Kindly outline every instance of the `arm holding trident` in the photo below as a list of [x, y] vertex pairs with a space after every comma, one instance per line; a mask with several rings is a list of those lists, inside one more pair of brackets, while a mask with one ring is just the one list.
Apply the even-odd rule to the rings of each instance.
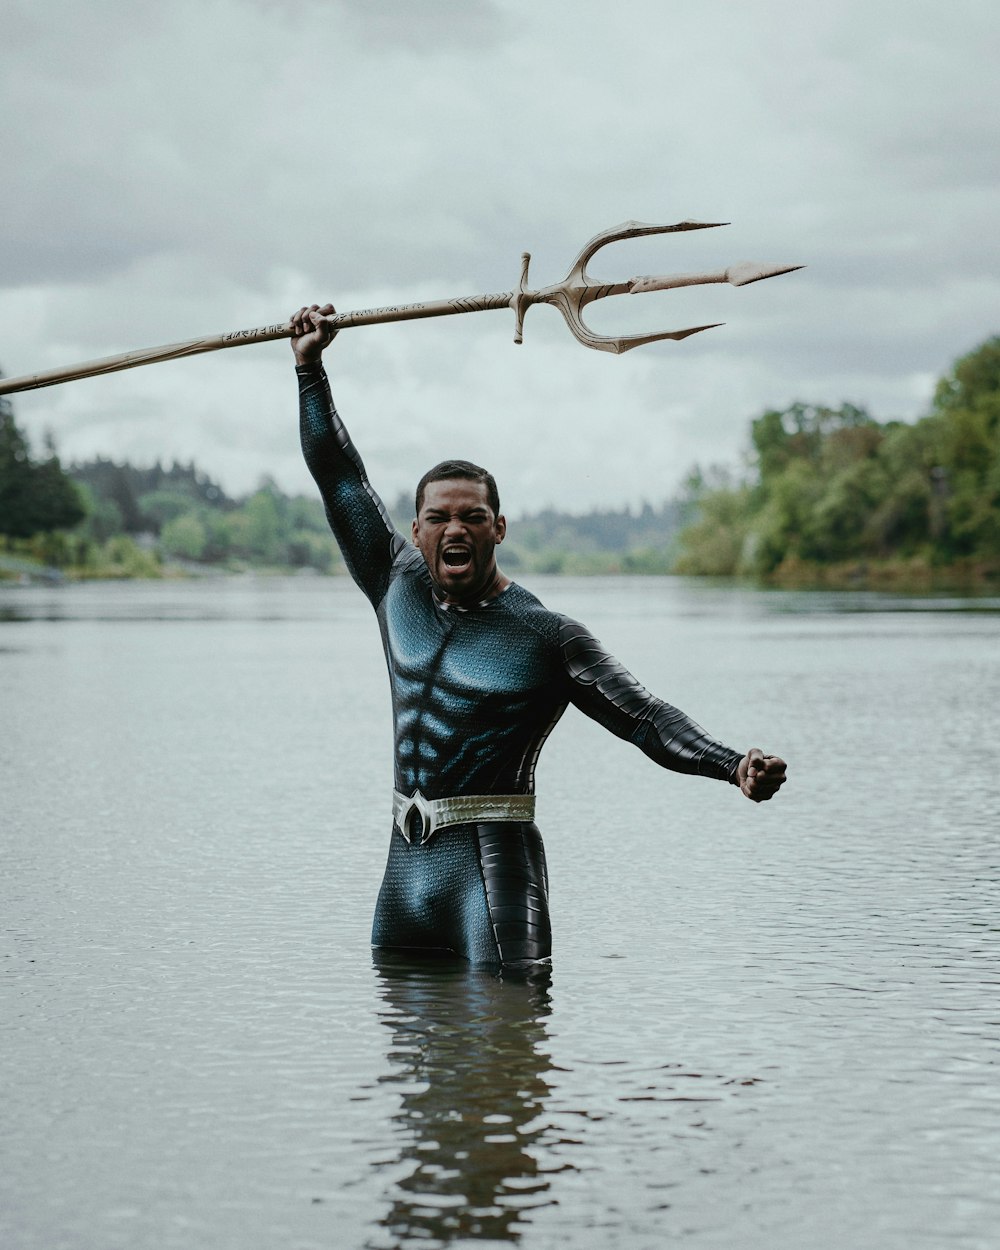
[[[730, 782], [756, 804], [771, 799], [785, 782], [785, 762], [754, 747], [743, 754], [714, 739], [686, 714], [651, 694], [580, 624], [548, 609], [500, 570], [495, 555], [507, 532], [495, 480], [486, 469], [465, 460], [446, 460], [425, 473], [417, 487], [410, 543], [392, 526], [332, 401], [321, 357], [337, 331], [332, 304], [301, 307], [289, 320], [298, 376], [302, 446], [351, 573], [376, 611], [392, 690], [395, 765], [390, 846], [372, 929], [373, 946], [422, 950], [449, 949], [475, 963], [506, 967], [547, 960], [551, 953], [547, 868], [541, 834], [534, 822], [534, 770], [543, 744], [570, 703], [668, 770]], [[615, 803], [615, 795], [594, 794], [595, 821]], [[608, 844], [609, 861], [619, 853]]]

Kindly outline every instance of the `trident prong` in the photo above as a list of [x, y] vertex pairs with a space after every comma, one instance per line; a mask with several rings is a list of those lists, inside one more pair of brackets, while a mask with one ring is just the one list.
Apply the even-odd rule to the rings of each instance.
[[520, 343], [524, 309], [534, 303], [550, 303], [559, 309], [573, 335], [584, 345], [594, 349], [619, 354], [645, 344], [666, 339], [679, 340], [725, 323], [714, 323], [677, 330], [614, 337], [595, 334], [582, 319], [582, 309], [592, 302], [615, 295], [639, 293], [695, 285], [726, 282], [738, 286], [799, 269], [803, 266], [777, 266], [746, 262], [708, 273], [635, 278], [621, 283], [599, 283], [587, 273], [586, 265], [601, 248], [613, 242], [650, 235], [720, 227], [728, 222], [699, 222], [687, 220], [669, 225], [659, 225], [629, 221], [598, 234], [584, 246], [563, 281], [535, 292], [525, 291], [528, 256], [523, 257], [521, 288], [517, 295], [515, 343]]
[[[678, 330], [612, 337], [595, 334], [582, 320], [581, 311], [590, 303], [613, 295], [630, 294], [702, 284], [726, 282], [738, 286], [797, 270], [803, 266], [769, 266], [747, 262], [709, 273], [634, 278], [620, 283], [598, 283], [587, 273], [586, 266], [600, 248], [609, 243], [644, 236], [720, 227], [729, 223], [685, 221], [669, 225], [654, 225], [630, 221], [594, 236], [582, 249], [563, 281], [532, 292], [527, 284], [530, 253], [523, 253], [518, 289], [511, 291], [330, 314], [325, 321], [336, 331], [357, 326], [509, 308], [515, 313], [515, 343], [522, 343], [524, 314], [531, 305], [544, 302], [558, 308], [576, 339], [589, 348], [619, 354], [647, 343], [668, 339], [680, 340], [723, 323], [696, 326]], [[89, 376], [96, 376], [139, 366], [254, 343], [292, 337], [295, 332], [290, 322], [284, 322], [126, 353], [76, 365], [11, 379], [0, 379], [0, 395], [34, 389]]]

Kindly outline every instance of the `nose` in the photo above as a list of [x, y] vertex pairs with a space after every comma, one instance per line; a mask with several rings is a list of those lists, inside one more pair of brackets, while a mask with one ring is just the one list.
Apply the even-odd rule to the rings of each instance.
[[444, 535], [446, 539], [457, 540], [466, 536], [466, 528], [463, 520], [457, 516], [452, 516], [445, 527]]

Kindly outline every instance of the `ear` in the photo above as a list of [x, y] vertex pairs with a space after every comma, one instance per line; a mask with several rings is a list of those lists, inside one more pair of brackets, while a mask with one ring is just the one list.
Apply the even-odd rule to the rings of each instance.
[[495, 524], [496, 540], [498, 544], [502, 542], [506, 534], [506, 523], [505, 516], [502, 514], [497, 517]]
[[418, 533], [418, 521], [415, 517], [411, 524], [411, 534], [412, 540], [415, 546], [419, 546]]

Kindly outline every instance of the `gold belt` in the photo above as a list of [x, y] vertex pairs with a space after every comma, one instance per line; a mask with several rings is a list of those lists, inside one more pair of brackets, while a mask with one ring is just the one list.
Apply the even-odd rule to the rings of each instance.
[[436, 831], [444, 827], [483, 821], [533, 821], [535, 812], [535, 795], [464, 795], [432, 800], [425, 798], [418, 789], [409, 797], [393, 791], [393, 817], [405, 840], [411, 844], [413, 815], [419, 814], [422, 821], [422, 833], [418, 845], [428, 842]]

